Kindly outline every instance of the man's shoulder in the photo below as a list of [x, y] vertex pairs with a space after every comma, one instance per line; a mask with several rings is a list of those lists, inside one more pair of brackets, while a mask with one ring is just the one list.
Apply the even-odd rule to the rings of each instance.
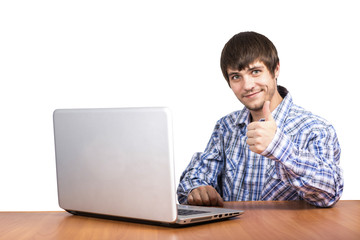
[[291, 108], [289, 109], [289, 113], [285, 121], [286, 129], [288, 133], [292, 132], [296, 132], [310, 131], [314, 131], [318, 130], [321, 131], [325, 129], [332, 128], [332, 124], [322, 117], [313, 113], [310, 111], [300, 106], [293, 104]]
[[244, 109], [240, 110], [237, 110], [230, 113], [220, 118], [217, 122], [217, 127], [222, 129], [225, 130], [233, 130], [239, 122], [239, 118], [241, 118], [244, 114]]
[[238, 110], [234, 111], [226, 115], [219, 119], [221, 120], [219, 121], [224, 120], [232, 120], [232, 121], [237, 119], [238, 118], [241, 113], [242, 115], [243, 110]]
[[327, 124], [326, 125], [330, 124], [327, 120], [320, 116], [315, 114], [312, 112], [302, 107], [295, 104], [293, 104], [289, 111], [289, 115], [288, 119], [293, 119], [295, 118], [300, 120], [303, 121], [309, 120], [310, 121], [317, 121], [323, 124]]
[[243, 115], [244, 109], [240, 110], [237, 110], [230, 113], [220, 118], [218, 122], [230, 122], [234, 124], [236, 123], [240, 115]]

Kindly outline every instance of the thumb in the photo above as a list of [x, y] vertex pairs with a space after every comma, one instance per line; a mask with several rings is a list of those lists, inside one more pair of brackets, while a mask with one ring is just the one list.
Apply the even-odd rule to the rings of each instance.
[[262, 109], [265, 120], [266, 121], [270, 121], [274, 120], [271, 113], [270, 106], [270, 101], [265, 101], [263, 107], [263, 109]]

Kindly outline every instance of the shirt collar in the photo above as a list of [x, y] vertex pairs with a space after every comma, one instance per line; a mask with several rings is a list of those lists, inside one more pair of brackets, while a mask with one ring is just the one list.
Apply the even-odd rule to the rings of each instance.
[[[291, 96], [289, 92], [284, 88], [280, 86], [278, 88], [280, 87], [286, 90], [279, 93], [283, 96], [283, 99], [281, 103], [280, 103], [274, 111], [272, 111], [273, 118], [274, 118], [276, 122], [278, 127], [282, 126], [293, 104], [293, 101]], [[247, 126], [250, 122], [251, 117], [250, 112], [245, 106], [240, 112], [235, 122], [236, 127], [237, 126]]]

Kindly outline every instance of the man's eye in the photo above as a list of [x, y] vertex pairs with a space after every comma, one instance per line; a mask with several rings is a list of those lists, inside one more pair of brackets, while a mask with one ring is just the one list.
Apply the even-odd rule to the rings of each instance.
[[239, 80], [240, 78], [240, 76], [238, 75], [234, 75], [230, 78], [233, 80]]
[[254, 75], [256, 75], [260, 74], [261, 71], [259, 70], [253, 70], [252, 73]]

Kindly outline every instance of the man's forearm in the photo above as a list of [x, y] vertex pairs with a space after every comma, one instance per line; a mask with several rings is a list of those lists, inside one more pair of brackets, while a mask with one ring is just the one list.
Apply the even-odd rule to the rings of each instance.
[[338, 201], [342, 193], [343, 187], [343, 183], [342, 172], [338, 165], [340, 154], [340, 148], [337, 142], [336, 136], [325, 139], [334, 139], [330, 142], [315, 141], [310, 149], [300, 149], [291, 139], [281, 132], [277, 132], [277, 135], [269, 148], [263, 154], [277, 162], [276, 165], [276, 171], [278, 176], [282, 181], [295, 187], [301, 197], [313, 205], [326, 207], [332, 205]]

